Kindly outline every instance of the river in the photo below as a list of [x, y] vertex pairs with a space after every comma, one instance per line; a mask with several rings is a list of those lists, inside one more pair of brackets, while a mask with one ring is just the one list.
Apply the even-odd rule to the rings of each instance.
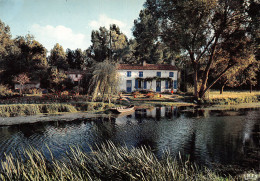
[[101, 144], [108, 140], [112, 141], [116, 144], [125, 145], [129, 147], [137, 147], [145, 145], [150, 148], [158, 157], [162, 156], [164, 151], [168, 150], [175, 157], [193, 161], [199, 165], [206, 166], [210, 168], [222, 167], [239, 169], [246, 170], [254, 169], [259, 172], [260, 168], [260, 108], [256, 109], [223, 110], [201, 109], [190, 107], [157, 107], [149, 109], [139, 109], [126, 115], [112, 115], [108, 117], [77, 119], [69, 122], [60, 121], [36, 123], [32, 124], [23, 124], [11, 126], [0, 126], [0, 158], [4, 159], [4, 153], [14, 153], [29, 146], [32, 146], [43, 151], [48, 158], [49, 152], [46, 145], [51, 149], [55, 157], [59, 158], [67, 151], [71, 145], [78, 145], [87, 152], [91, 151], [89, 147]]

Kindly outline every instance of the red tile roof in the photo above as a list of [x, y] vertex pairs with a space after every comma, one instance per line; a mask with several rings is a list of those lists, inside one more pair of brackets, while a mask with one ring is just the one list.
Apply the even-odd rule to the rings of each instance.
[[140, 65], [142, 64], [138, 65], [124, 64], [118, 64], [117, 69], [120, 70], [178, 70], [176, 66], [171, 65], [167, 64], [152, 64]]

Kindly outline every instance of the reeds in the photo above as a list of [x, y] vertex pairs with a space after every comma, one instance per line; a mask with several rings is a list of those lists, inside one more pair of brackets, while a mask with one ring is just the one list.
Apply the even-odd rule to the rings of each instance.
[[70, 112], [85, 111], [103, 111], [109, 108], [114, 106], [114, 104], [111, 104], [99, 102], [87, 102], [85, 103], [70, 103], [72, 104], [64, 103], [43, 104], [16, 104], [4, 105], [0, 105], [0, 117], [11, 117], [18, 116], [31, 115], [35, 115], [43, 113], [47, 113], [51, 114], [58, 113]]
[[68, 112], [75, 112], [77, 111], [74, 106], [73, 106], [69, 104], [12, 104], [10, 105], [0, 105], [0, 117], [10, 117], [19, 116], [30, 115], [34, 115], [42, 113], [49, 113]]
[[148, 149], [145, 147], [128, 149], [130, 148], [120, 146], [116, 147], [113, 143], [109, 142], [88, 153], [84, 153], [79, 147], [71, 147], [70, 151], [60, 160], [53, 158], [49, 162], [41, 151], [31, 148], [23, 151], [18, 158], [15, 158], [11, 155], [5, 155], [5, 161], [1, 161], [0, 174], [0, 180], [6, 181], [15, 180], [32, 180], [36, 181], [41, 180], [92, 180], [172, 180], [235, 180], [230, 176], [224, 178], [211, 171], [208, 169], [200, 169], [188, 161], [179, 163], [174, 159], [168, 153], [160, 160]]

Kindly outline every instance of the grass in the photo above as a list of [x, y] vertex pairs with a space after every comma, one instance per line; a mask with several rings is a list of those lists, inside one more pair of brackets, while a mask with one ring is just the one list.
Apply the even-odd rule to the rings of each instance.
[[259, 91], [250, 93], [250, 92], [247, 91], [247, 92], [242, 91], [238, 92], [227, 91], [222, 94], [221, 94], [217, 91], [210, 91], [203, 101], [201, 102], [204, 103], [209, 104], [228, 105], [234, 105], [244, 103], [252, 103], [259, 102], [260, 94], [260, 92]]
[[188, 161], [179, 163], [167, 152], [160, 161], [149, 149], [145, 147], [128, 149], [130, 148], [120, 146], [116, 147], [113, 143], [109, 142], [102, 145], [90, 153], [86, 153], [77, 147], [71, 147], [71, 149], [60, 161], [53, 158], [49, 162], [42, 152], [32, 148], [25, 150], [18, 154], [19, 158], [15, 158], [11, 155], [5, 155], [5, 159], [1, 161], [0, 172], [0, 180], [6, 181], [17, 180], [32, 180], [36, 181], [43, 180], [49, 181], [54, 180], [137, 180], [197, 180], [201, 181], [206, 180], [235, 180], [235, 177], [227, 176], [223, 177], [206, 168], [199, 168]]
[[223, 98], [232, 98], [245, 97], [256, 96], [260, 96], [260, 91], [254, 91], [251, 93], [248, 91], [242, 91], [238, 92], [232, 91], [224, 91], [223, 94], [220, 94], [219, 91], [210, 91], [208, 98], [210, 99]]
[[16, 104], [4, 105], [0, 105], [0, 117], [12, 117], [16, 116], [35, 115], [45, 113], [51, 114], [58, 113], [63, 113], [67, 112], [70, 113], [80, 111], [102, 111], [108, 108], [113, 106], [113, 104], [110, 104], [98, 102], [88, 102], [86, 103], [70, 103], [72, 104], [64, 103], [43, 104]]

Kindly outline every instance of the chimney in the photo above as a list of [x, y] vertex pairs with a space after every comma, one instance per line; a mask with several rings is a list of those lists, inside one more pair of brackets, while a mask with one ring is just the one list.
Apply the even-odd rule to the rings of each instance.
[[174, 66], [175, 66], [175, 60], [171, 60], [171, 65]]
[[143, 62], [143, 66], [146, 66], [147, 64], [145, 60]]

